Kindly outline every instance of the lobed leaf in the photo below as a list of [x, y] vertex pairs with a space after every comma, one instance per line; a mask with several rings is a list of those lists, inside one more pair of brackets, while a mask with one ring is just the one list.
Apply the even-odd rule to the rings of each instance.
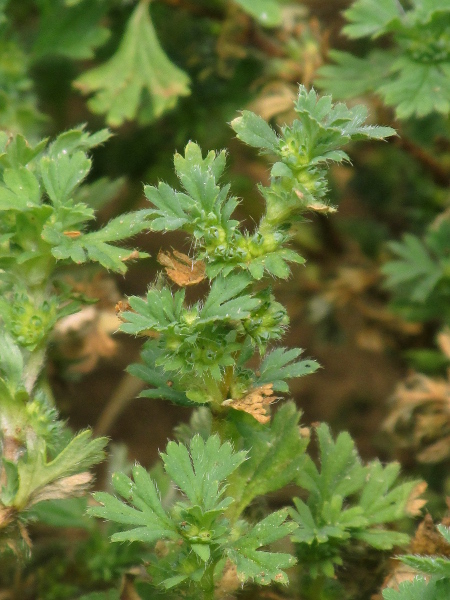
[[320, 366], [316, 361], [307, 359], [308, 360], [295, 361], [303, 351], [302, 349], [292, 349], [278, 348], [267, 354], [262, 363], [260, 369], [260, 376], [255, 380], [258, 386], [268, 383], [273, 383], [273, 390], [287, 393], [290, 389], [284, 380], [303, 376], [307, 374], [314, 373]]
[[166, 453], [161, 454], [166, 470], [184, 494], [188, 497], [192, 504], [200, 506], [206, 512], [217, 508], [221, 497], [224, 491], [224, 481], [246, 458], [246, 452], [234, 453], [231, 445], [228, 441], [221, 445], [218, 435], [210, 436], [206, 442], [198, 434], [192, 438], [190, 445], [190, 451], [182, 444], [171, 442], [167, 445]]
[[109, 125], [117, 127], [127, 120], [138, 118], [140, 122], [150, 122], [175, 106], [179, 97], [189, 94], [189, 77], [169, 60], [159, 44], [149, 13], [148, 2], [140, 0], [130, 17], [116, 53], [105, 63], [84, 73], [76, 80], [75, 85], [84, 93], [95, 93], [88, 101], [89, 108], [95, 113], [106, 114], [106, 120]]
[[298, 527], [294, 522], [285, 522], [288, 515], [287, 509], [282, 509], [271, 514], [256, 525], [245, 535], [241, 536], [225, 553], [236, 566], [238, 576], [241, 581], [252, 579], [260, 585], [267, 585], [273, 581], [280, 583], [288, 583], [287, 575], [282, 570], [293, 566], [296, 562], [294, 557], [289, 554], [258, 551], [257, 549], [280, 539], [293, 532]]

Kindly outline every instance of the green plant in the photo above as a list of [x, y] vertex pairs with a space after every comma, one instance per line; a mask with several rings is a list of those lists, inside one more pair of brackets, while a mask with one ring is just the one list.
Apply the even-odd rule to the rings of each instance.
[[448, 84], [450, 71], [450, 8], [445, 0], [401, 2], [397, 0], [357, 0], [343, 13], [348, 21], [342, 31], [351, 39], [370, 38], [374, 40], [384, 37], [388, 41], [387, 48], [373, 48], [362, 57], [355, 56], [349, 52], [333, 50], [329, 55], [335, 64], [322, 67], [319, 72], [318, 85], [331, 92], [337, 98], [345, 99], [371, 92], [380, 95], [386, 105], [394, 107], [398, 118], [405, 119], [414, 116], [422, 117], [436, 111], [445, 115], [450, 111], [450, 89]]
[[94, 210], [76, 198], [81, 184], [88, 174], [92, 163], [85, 152], [109, 138], [109, 132], [103, 130], [92, 136], [79, 127], [61, 134], [50, 144], [45, 140], [31, 147], [21, 135], [11, 138], [3, 133], [1, 137], [0, 234], [0, 320], [2, 328], [0, 336], [0, 436], [2, 451], [0, 470], [0, 527], [2, 541], [11, 545], [18, 534], [27, 539], [21, 523], [26, 521], [28, 510], [37, 503], [54, 498], [64, 498], [84, 493], [91, 479], [87, 469], [102, 459], [106, 438], [91, 439], [91, 432], [87, 430], [74, 437], [58, 418], [45, 370], [46, 353], [55, 322], [62, 317], [78, 311], [86, 300], [73, 292], [64, 278], [64, 266], [73, 262], [79, 264], [94, 261], [109, 269], [122, 273], [126, 270], [126, 260], [145, 255], [112, 245], [146, 228], [141, 212], [115, 218], [99, 231], [84, 231], [88, 222], [94, 218]]
[[[390, 291], [390, 308], [398, 317], [430, 332], [418, 344], [411, 340], [411, 348], [402, 348], [404, 357], [412, 368], [432, 376], [443, 375], [449, 363], [449, 352], [445, 343], [449, 320], [448, 308], [449, 274], [448, 156], [450, 93], [448, 82], [449, 65], [450, 15], [448, 3], [437, 0], [400, 2], [396, 0], [377, 2], [370, 0], [357, 0], [343, 13], [348, 22], [342, 30], [349, 39], [362, 41], [350, 47], [351, 52], [332, 50], [329, 54], [332, 63], [319, 68], [316, 84], [340, 98], [355, 98], [364, 94], [377, 110], [385, 112], [387, 107], [394, 111], [399, 132], [398, 148], [391, 148], [384, 158], [378, 157], [371, 166], [372, 176], [383, 173], [390, 184], [372, 196], [376, 203], [382, 202], [387, 190], [389, 198], [381, 210], [377, 208], [379, 218], [383, 218], [391, 231], [385, 238], [388, 254], [383, 257], [383, 246], [379, 244], [372, 253], [381, 265], [379, 271], [384, 277], [381, 287]], [[414, 448], [419, 462], [438, 462], [448, 455], [444, 439], [448, 428], [448, 418], [443, 417], [440, 424], [428, 422], [426, 433], [419, 414], [424, 411], [430, 413], [434, 403], [439, 404], [439, 393], [428, 395], [420, 382], [428, 381], [431, 389], [437, 390], [442, 380], [427, 380], [426, 375], [408, 378], [395, 395], [395, 404], [387, 426], [400, 444]], [[408, 189], [401, 164], [412, 178], [410, 191], [400, 201], [397, 209], [403, 217], [396, 227], [391, 224], [395, 219], [391, 209], [396, 200], [390, 189]], [[420, 445], [433, 439], [441, 443], [442, 452], [433, 444], [429, 453], [419, 452]], [[358, 191], [371, 204], [366, 182]], [[416, 162], [417, 176], [411, 174], [412, 161]], [[413, 400], [408, 388], [416, 388], [417, 395]], [[393, 169], [389, 177], [387, 161], [391, 162]], [[372, 94], [382, 98], [383, 104], [373, 98]], [[412, 444], [405, 440], [413, 438], [417, 441]], [[386, 242], [395, 235], [398, 240]]]
[[[206, 405], [212, 413], [208, 419], [204, 414], [192, 429], [183, 429], [183, 437], [189, 439], [199, 427], [204, 438], [194, 434], [188, 447], [171, 442], [162, 457], [168, 474], [186, 498], [167, 512], [162, 509], [155, 486], [141, 467], [133, 469], [134, 483], [118, 473], [114, 480], [115, 491], [127, 502], [99, 492], [96, 496], [101, 505], [90, 513], [123, 524], [138, 526], [114, 535], [113, 541], [137, 540], [162, 543], [150, 568], [153, 586], [174, 589], [175, 594], [209, 598], [234, 567], [238, 582], [287, 582], [281, 569], [294, 564], [290, 555], [259, 552], [258, 548], [291, 533], [301, 561], [307, 555], [309, 575], [331, 577], [345, 540], [352, 536], [384, 550], [406, 542], [409, 536], [378, 528], [379, 524], [395, 521], [406, 513], [408, 500], [417, 482], [393, 486], [398, 474], [398, 464], [383, 468], [377, 461], [363, 468], [350, 437], [341, 434], [335, 445], [325, 425], [318, 430], [322, 455], [322, 470], [320, 474], [305, 452], [307, 441], [299, 435], [297, 412], [289, 402], [280, 408], [269, 425], [268, 406], [274, 401], [273, 392], [288, 392], [287, 379], [313, 372], [319, 366], [312, 360], [298, 361], [300, 349], [271, 348], [288, 323], [286, 311], [267, 287], [261, 287], [264, 276], [286, 278], [290, 272], [289, 263], [304, 260], [286, 246], [303, 212], [333, 210], [326, 202], [326, 163], [349, 159], [340, 146], [352, 139], [382, 138], [393, 133], [391, 129], [363, 125], [366, 113], [363, 107], [346, 108], [301, 87], [295, 106], [297, 120], [277, 133], [257, 115], [246, 110], [231, 124], [241, 140], [276, 158], [269, 187], [259, 187], [267, 209], [253, 232], [245, 232], [231, 216], [238, 202], [228, 195], [230, 186], [220, 187], [217, 182], [225, 167], [225, 154], [210, 152], [204, 159], [198, 145], [189, 143], [183, 156], [175, 154], [175, 169], [185, 191], [177, 192], [164, 183], [144, 190], [153, 207], [149, 212], [150, 228], [157, 231], [184, 230], [192, 239], [193, 257], [178, 253], [158, 255], [168, 279], [183, 287], [209, 278], [211, 287], [205, 299], [190, 305], [185, 303], [185, 289], [173, 292], [161, 274], [144, 298], [131, 297], [121, 315], [123, 331], [147, 337], [142, 353], [143, 363], [130, 366], [129, 371], [153, 387], [140, 393], [144, 397], [164, 397], [181, 405]], [[294, 481], [311, 492], [308, 506], [298, 499], [292, 521], [284, 523], [288, 510], [272, 513], [253, 524], [245, 515], [253, 500]], [[343, 510], [344, 498], [360, 492], [357, 507]], [[233, 456], [228, 441], [221, 445], [218, 435], [233, 442], [239, 452]], [[247, 362], [259, 356], [260, 366], [250, 368]], [[225, 483], [230, 496], [222, 500]]]
[[296, 544], [296, 551], [300, 564], [306, 567], [312, 577], [322, 575], [334, 577], [334, 564], [342, 564], [341, 554], [343, 545], [351, 540], [360, 540], [379, 550], [390, 550], [395, 546], [407, 543], [408, 535], [384, 529], [379, 525], [392, 522], [400, 518], [417, 482], [402, 483], [393, 487], [400, 469], [399, 464], [391, 463], [384, 468], [378, 460], [363, 466], [357, 454], [353, 440], [348, 434], [342, 432], [334, 443], [327, 425], [323, 424], [317, 428], [321, 467], [319, 471], [309, 456], [296, 482], [310, 493], [306, 503], [298, 498], [294, 498], [295, 509], [291, 510], [291, 517], [300, 525], [291, 538]]

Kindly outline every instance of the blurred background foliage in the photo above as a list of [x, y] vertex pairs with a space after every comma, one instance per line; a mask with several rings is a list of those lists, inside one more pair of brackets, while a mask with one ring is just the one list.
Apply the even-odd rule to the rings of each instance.
[[[430, 512], [441, 518], [450, 482], [445, 476], [450, 462], [450, 174], [449, 89], [444, 89], [441, 103], [417, 104], [417, 110], [399, 110], [394, 97], [378, 90], [381, 81], [363, 81], [376, 58], [378, 67], [410, 48], [411, 35], [386, 25], [383, 30], [363, 32], [342, 28], [352, 17], [349, 0], [53, 0], [0, 0], [0, 128], [9, 133], [20, 133], [33, 142], [84, 122], [91, 133], [108, 126], [115, 136], [93, 152], [94, 168], [82, 192], [83, 200], [98, 210], [99, 222], [145, 205], [141, 184], [163, 180], [173, 185], [172, 154], [194, 139], [204, 150], [227, 148], [230, 155], [229, 177], [235, 194], [244, 199], [238, 210], [250, 229], [262, 211], [255, 184], [268, 178], [268, 168], [263, 158], [236, 142], [229, 123], [241, 109], [249, 108], [273, 124], [291, 119], [290, 108], [299, 83], [335, 93], [349, 102], [365, 102], [372, 122], [395, 127], [400, 136], [385, 144], [362, 144], [349, 152], [354, 168], [333, 166], [330, 184], [332, 200], [338, 207], [337, 215], [315, 214], [298, 234], [295, 242], [308, 258], [307, 266], [297, 266], [290, 281], [277, 284], [275, 292], [282, 295], [292, 320], [287, 343], [301, 346], [325, 368], [318, 373], [291, 386], [307, 424], [321, 419], [352, 433], [363, 457], [398, 458], [406, 470], [428, 480]], [[129, 294], [143, 294], [157, 271], [156, 257], [162, 244], [183, 251], [183, 240], [171, 234], [140, 235], [136, 244], [152, 256], [131, 266], [126, 278], [114, 278], [92, 267], [77, 271], [77, 291], [100, 301], [57, 325], [51, 349], [50, 373], [60, 412], [74, 429], [88, 425], [119, 443], [98, 477], [98, 486], [106, 485], [108, 473], [135, 459], [150, 467], [178, 422], [189, 420], [189, 413], [153, 400], [135, 399], [141, 384], [122, 371], [139, 356], [139, 342], [118, 334], [114, 305]], [[75, 500], [39, 519], [62, 528], [63, 536], [41, 524], [33, 533], [35, 549], [31, 563], [1, 565], [0, 599], [74, 599], [93, 590], [108, 589], [121, 580], [121, 598], [145, 598], [145, 591], [130, 588], [143, 549], [109, 545], [99, 525], [83, 518], [85, 501]], [[436, 0], [440, 46], [439, 70], [449, 68], [449, 8]], [[120, 598], [110, 592], [100, 598]], [[402, 3], [407, 10], [418, 3]]]

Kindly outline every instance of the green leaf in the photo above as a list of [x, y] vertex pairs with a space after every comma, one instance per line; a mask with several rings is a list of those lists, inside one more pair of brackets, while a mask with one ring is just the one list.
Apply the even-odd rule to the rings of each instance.
[[10, 138], [4, 150], [0, 155], [0, 165], [6, 168], [18, 168], [22, 166], [25, 166], [39, 156], [44, 150], [48, 141], [48, 137], [42, 140], [34, 146], [30, 146], [28, 142], [20, 133], [15, 136]]
[[384, 275], [387, 276], [386, 287], [391, 288], [397, 288], [405, 285], [409, 285], [410, 296], [411, 300], [424, 303], [444, 274], [441, 265], [431, 256], [426, 246], [415, 236], [411, 234], [405, 234], [401, 242], [391, 242], [388, 247], [400, 258], [384, 265], [381, 270]]
[[75, 85], [84, 93], [95, 93], [88, 101], [89, 108], [95, 113], [106, 114], [106, 120], [109, 125], [117, 127], [127, 120], [137, 119], [142, 122], [150, 122], [175, 106], [179, 97], [189, 94], [189, 77], [170, 61], [160, 46], [151, 20], [147, 0], [141, 0], [131, 15], [116, 53], [105, 63], [83, 74], [76, 80]]
[[4, 381], [6, 385], [13, 395], [20, 386], [22, 382], [24, 363], [21, 351], [12, 338], [6, 331], [0, 331], [0, 376]]
[[260, 149], [267, 152], [276, 154], [278, 152], [279, 138], [273, 129], [268, 125], [264, 119], [252, 112], [248, 111], [242, 111], [241, 116], [235, 119], [231, 122], [231, 126], [234, 130], [240, 140], [249, 145]]
[[188, 214], [184, 211], [189, 208], [189, 204], [186, 200], [186, 197], [182, 194], [175, 192], [171, 187], [164, 183], [160, 183], [157, 188], [153, 186], [144, 186], [144, 192], [148, 200], [158, 208], [153, 209], [152, 213], [155, 218], [152, 221], [151, 226], [154, 231], [171, 231], [182, 228], [183, 225], [188, 222]]
[[383, 96], [385, 103], [395, 107], [398, 119], [406, 119], [413, 116], [422, 117], [434, 112], [438, 112], [447, 115], [450, 110], [450, 63], [422, 63], [414, 61], [406, 55], [402, 55], [392, 64], [391, 71], [393, 76], [376, 90]]
[[0, 211], [10, 210], [15, 211], [23, 211], [34, 206], [39, 205], [41, 193], [39, 183], [33, 173], [23, 166], [13, 169], [5, 169], [3, 176], [3, 180], [6, 187], [0, 186]]
[[404, 555], [400, 557], [402, 562], [416, 570], [438, 577], [447, 577], [450, 581], [450, 559], [446, 557], [436, 556], [426, 556]]
[[109, 30], [98, 23], [106, 13], [108, 6], [104, 0], [82, 0], [75, 5], [69, 7], [59, 3], [52, 2], [51, 4], [41, 3], [43, 11], [41, 17], [38, 36], [34, 46], [33, 51], [38, 58], [47, 55], [60, 55], [75, 59], [86, 59], [93, 58], [95, 48], [104, 44], [109, 36]]
[[289, 402], [282, 405], [273, 418], [270, 425], [261, 425], [248, 415], [240, 411], [230, 411], [228, 419], [233, 428], [229, 431], [233, 440], [239, 435], [235, 442], [243, 444], [243, 448], [248, 451], [248, 459], [229, 479], [229, 492], [235, 499], [235, 504], [230, 510], [238, 516], [252, 501], [255, 497], [263, 495], [281, 488], [294, 480], [304, 464], [307, 441], [299, 436], [299, 424], [300, 414], [293, 403]]
[[237, 575], [242, 582], [252, 579], [259, 585], [267, 585], [273, 581], [280, 583], [288, 583], [287, 574], [282, 570], [295, 565], [295, 558], [289, 554], [258, 551], [257, 549], [280, 539], [293, 532], [297, 527], [296, 523], [284, 521], [288, 515], [287, 509], [282, 509], [271, 514], [256, 525], [245, 535], [241, 536], [226, 552], [229, 559], [237, 566]]
[[142, 541], [148, 543], [153, 543], [160, 539], [179, 539], [179, 535], [176, 530], [175, 525], [162, 507], [158, 492], [154, 483], [143, 467], [136, 465], [132, 470], [134, 481], [121, 473], [114, 473], [113, 478], [113, 484], [115, 491], [121, 495], [128, 503], [125, 503], [117, 498], [105, 492], [98, 492], [93, 496], [102, 506], [91, 507], [88, 511], [90, 515], [106, 519], [124, 525], [133, 525], [138, 527], [113, 534], [111, 541]]
[[350, 23], [343, 28], [343, 32], [350, 38], [358, 38], [368, 36], [376, 37], [385, 33], [388, 26], [394, 21], [400, 18], [402, 14], [401, 6], [397, 0], [357, 0], [343, 13]]
[[169, 441], [165, 454], [161, 454], [166, 470], [183, 493], [188, 497], [192, 504], [201, 506], [203, 510], [216, 510], [225, 489], [223, 482], [246, 458], [246, 452], [240, 452], [234, 453], [231, 445], [228, 441], [221, 445], [218, 435], [210, 436], [206, 442], [199, 435], [195, 435], [190, 444], [190, 453], [184, 445]]
[[278, 0], [235, 0], [245, 11], [260, 22], [263, 26], [270, 27], [275, 27], [281, 24], [282, 16], [281, 7]]
[[164, 331], [172, 324], [180, 321], [183, 313], [183, 304], [185, 295], [185, 291], [181, 290], [172, 295], [170, 289], [165, 287], [160, 290], [155, 288], [150, 288], [147, 294], [146, 300], [133, 296], [128, 299], [132, 310], [127, 312], [123, 313], [123, 317], [127, 321], [121, 325], [121, 330], [127, 333], [138, 334], [149, 330]]
[[379, 461], [373, 461], [367, 466], [368, 472], [364, 488], [362, 492], [359, 504], [364, 510], [364, 514], [368, 520], [370, 525], [377, 525], [383, 523], [391, 522], [404, 517], [406, 513], [406, 507], [411, 494], [418, 481], [411, 481], [396, 485], [394, 485], [398, 476], [400, 468], [398, 463], [394, 462], [383, 467]]
[[91, 162], [82, 151], [77, 151], [72, 156], [66, 155], [62, 155], [57, 158], [43, 157], [40, 161], [40, 169], [45, 189], [49, 197], [55, 206], [59, 206], [69, 200], [76, 187], [82, 182], [89, 172], [91, 167]]
[[185, 391], [176, 389], [173, 383], [169, 381], [167, 374], [162, 367], [157, 367], [155, 363], [160, 359], [163, 353], [156, 344], [149, 345], [148, 342], [141, 355], [144, 364], [132, 364], [126, 369], [130, 374], [141, 379], [153, 388], [142, 391], [138, 397], [157, 398], [165, 398], [177, 404], [185, 406], [191, 406], [192, 404], [187, 397]]
[[[445, 600], [448, 596], [438, 593], [435, 580], [428, 581], [422, 577], [417, 577], [410, 581], [400, 582], [398, 591], [393, 589], [386, 589], [382, 591], [384, 600]], [[445, 594], [450, 590], [449, 588]]]
[[304, 350], [296, 348], [288, 350], [284, 348], [278, 348], [267, 354], [262, 363], [260, 369], [260, 375], [256, 380], [256, 385], [260, 386], [269, 383], [273, 383], [273, 390], [288, 393], [289, 389], [285, 380], [300, 377], [315, 372], [320, 366], [316, 361], [308, 359], [307, 360], [295, 361]]
[[366, 475], [366, 470], [362, 465], [353, 440], [347, 432], [341, 432], [334, 442], [329, 428], [326, 424], [322, 424], [316, 429], [320, 451], [320, 472], [311, 461], [305, 466], [308, 467], [298, 475], [298, 484], [311, 492], [318, 498], [317, 502], [329, 501], [333, 495], [337, 494], [345, 497], [355, 493], [362, 488]]
[[348, 52], [334, 50], [330, 50], [328, 56], [334, 64], [327, 64], [319, 68], [315, 82], [318, 87], [332, 94], [335, 99], [344, 99], [353, 98], [378, 89], [387, 80], [392, 64], [392, 54], [381, 50], [373, 50], [367, 56], [360, 58]]
[[48, 149], [48, 153], [51, 158], [57, 158], [61, 156], [74, 154], [76, 151], [81, 150], [85, 152], [97, 146], [102, 144], [110, 138], [111, 134], [108, 129], [102, 129], [93, 134], [85, 131], [84, 125], [61, 133], [50, 145]]
[[200, 318], [202, 322], [233, 319], [241, 320], [249, 316], [250, 311], [258, 307], [261, 301], [248, 295], [240, 295], [250, 284], [252, 281], [245, 272], [225, 278], [217, 278], [213, 283], [207, 298], [200, 312]]
[[52, 527], [74, 527], [89, 530], [93, 528], [94, 522], [86, 516], [87, 502], [87, 498], [69, 498], [62, 500], [53, 500], [37, 503], [30, 512], [31, 518], [48, 525]]
[[126, 248], [116, 246], [111, 244], [134, 235], [147, 228], [146, 217], [148, 211], [137, 211], [137, 212], [121, 215], [112, 220], [104, 227], [98, 231], [85, 234], [79, 233], [73, 238], [58, 230], [57, 225], [51, 226], [46, 224], [41, 237], [52, 245], [52, 255], [59, 260], [70, 259], [79, 264], [91, 261], [98, 262], [105, 268], [121, 273], [127, 272], [127, 260], [147, 257], [147, 253], [136, 252]]

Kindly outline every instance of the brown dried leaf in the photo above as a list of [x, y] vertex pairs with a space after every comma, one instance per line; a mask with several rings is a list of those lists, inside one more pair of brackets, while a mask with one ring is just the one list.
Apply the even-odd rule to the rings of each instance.
[[421, 374], [414, 374], [398, 385], [392, 400], [393, 408], [383, 427], [393, 435], [398, 445], [402, 447], [411, 448], [415, 453], [418, 460], [422, 462], [435, 463], [450, 457], [450, 382], [443, 379], [434, 379]]
[[125, 262], [129, 260], [134, 260], [139, 258], [140, 254], [138, 250], [133, 250], [126, 256], [122, 258], [121, 259], [122, 262]]
[[[399, 589], [399, 585], [405, 581], [412, 581], [417, 575], [417, 571], [411, 567], [408, 566], [398, 561], [395, 561], [395, 565], [392, 570], [386, 578], [382, 586], [382, 589], [392, 588], [397, 590]], [[372, 597], [372, 600], [384, 600], [381, 593]]]
[[120, 596], [120, 600], [142, 600], [141, 596], [137, 592], [134, 585], [135, 576], [129, 573], [125, 573], [123, 577], [121, 584]]
[[240, 399], [230, 399], [221, 403], [234, 409], [246, 412], [256, 419], [260, 423], [264, 424], [270, 421], [270, 416], [268, 416], [266, 407], [279, 398], [273, 395], [273, 384], [270, 383], [251, 390], [247, 395]]
[[221, 579], [216, 584], [214, 597], [218, 600], [225, 600], [229, 598], [234, 598], [234, 594], [241, 586], [241, 582], [237, 575], [237, 569], [236, 565], [227, 560]]
[[205, 278], [206, 264], [202, 261], [194, 261], [188, 256], [175, 250], [171, 254], [160, 251], [157, 257], [158, 262], [164, 267], [169, 278], [181, 287], [184, 287], [197, 284]]
[[[420, 524], [412, 541], [410, 547], [410, 552], [414, 554], [427, 555], [438, 555], [450, 557], [450, 546], [439, 532], [434, 524], [431, 516], [428, 513]], [[447, 526], [449, 525], [449, 519], [445, 518], [442, 523]]]
[[315, 212], [325, 214], [331, 213], [335, 213], [337, 211], [336, 207], [331, 206], [320, 202], [315, 202], [307, 205], [306, 208]]
[[450, 359], [450, 330], [449, 328], [445, 328], [444, 330], [440, 332], [437, 336], [437, 342], [439, 346], [440, 349], [446, 357]]
[[0, 506], [0, 530], [3, 528], [7, 527], [12, 521], [16, 512], [15, 508], [11, 507], [8, 507]]
[[249, 107], [252, 111], [261, 116], [264, 120], [269, 121], [278, 116], [292, 110], [293, 104], [296, 94], [293, 88], [289, 85], [279, 81], [269, 83], [263, 88], [259, 96]]
[[427, 500], [419, 497], [424, 493], [427, 488], [427, 482], [423, 481], [417, 484], [413, 489], [410, 494], [405, 508], [408, 515], [413, 516], [419, 516], [423, 507], [427, 502]]
[[117, 343], [110, 335], [120, 327], [120, 318], [110, 310], [99, 310], [93, 306], [87, 306], [77, 313], [67, 316], [58, 322], [54, 331], [54, 339], [59, 345], [58, 350], [64, 358], [72, 363], [67, 369], [72, 373], [88, 373], [95, 368], [100, 358], [109, 358], [114, 355], [117, 349]]
[[417, 454], [417, 458], [420, 462], [425, 463], [434, 463], [443, 461], [447, 459], [450, 455], [450, 435], [439, 440], [433, 444], [429, 446], [422, 451]]
[[88, 489], [93, 480], [93, 475], [88, 472], [84, 472], [66, 477], [53, 482], [37, 490], [31, 497], [27, 507], [29, 507], [43, 500], [60, 499], [64, 499], [76, 496], [82, 496]]

